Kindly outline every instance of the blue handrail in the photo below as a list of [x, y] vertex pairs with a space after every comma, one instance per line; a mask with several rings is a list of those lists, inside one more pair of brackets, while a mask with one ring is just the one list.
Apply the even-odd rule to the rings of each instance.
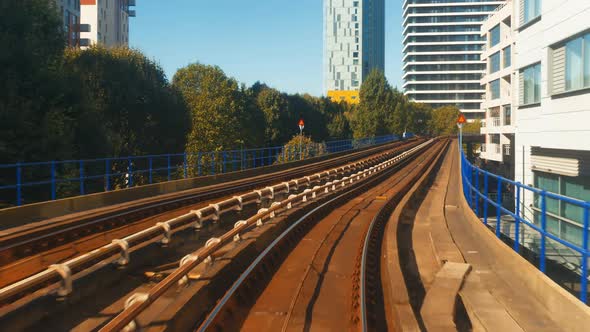
[[[25, 204], [113, 190], [194, 177], [239, 171], [293, 161], [299, 158], [299, 150], [292, 147], [275, 146], [271, 147], [236, 150], [200, 152], [192, 154], [185, 153], [161, 154], [90, 159], [35, 162], [23, 162], [8, 164], [0, 164], [0, 204], [5, 206]], [[398, 135], [386, 135], [371, 138], [336, 140], [320, 143], [306, 147], [305, 155], [316, 156], [348, 151], [399, 140]]]
[[[540, 189], [524, 185], [519, 182], [508, 179], [476, 167], [468, 161], [461, 148], [461, 171], [464, 195], [469, 205], [478, 217], [483, 217], [483, 223], [488, 226], [488, 210], [491, 205], [496, 211], [496, 222], [495, 233], [498, 238], [502, 237], [501, 226], [501, 215], [508, 216], [514, 218], [514, 239], [510, 236], [514, 242], [513, 249], [520, 253], [521, 249], [520, 236], [523, 225], [537, 232], [540, 237], [539, 260], [539, 269], [546, 274], [547, 248], [547, 239], [554, 241], [575, 252], [580, 255], [580, 289], [579, 298], [583, 303], [588, 303], [588, 261], [590, 254], [589, 248], [590, 210], [590, 202], [585, 201], [557, 194]], [[582, 229], [582, 241], [580, 245], [561, 238], [547, 229], [547, 198], [571, 204], [583, 209], [583, 219], [578, 227]], [[535, 222], [527, 219], [531, 214], [521, 209], [521, 199], [527, 191], [540, 198], [540, 222]], [[502, 189], [505, 184], [515, 192], [514, 208], [505, 207], [506, 202], [503, 202]], [[496, 200], [492, 199], [489, 190], [489, 184], [492, 179], [497, 182]], [[484, 187], [482, 192], [478, 182], [481, 176], [484, 180]], [[481, 215], [480, 205], [483, 205], [483, 215]]]

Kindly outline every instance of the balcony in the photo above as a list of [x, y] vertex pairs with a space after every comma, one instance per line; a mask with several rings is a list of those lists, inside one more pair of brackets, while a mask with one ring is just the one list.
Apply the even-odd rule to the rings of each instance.
[[488, 120], [486, 122], [487, 124], [489, 120], [489, 127], [498, 127], [502, 126], [502, 122], [500, 117], [491, 117], [493, 118], [488, 118]]
[[503, 156], [510, 156], [511, 154], [511, 148], [510, 144], [505, 144], [502, 146], [503, 152]]

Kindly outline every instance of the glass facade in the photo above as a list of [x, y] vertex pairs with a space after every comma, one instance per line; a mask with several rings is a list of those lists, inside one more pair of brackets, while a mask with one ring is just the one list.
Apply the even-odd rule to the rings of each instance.
[[511, 66], [511, 46], [507, 46], [503, 51], [503, 68], [506, 68]]
[[590, 34], [576, 38], [566, 43], [565, 48], [565, 65], [566, 63], [565, 75], [566, 91], [570, 91], [590, 87]]
[[[481, 62], [481, 54], [486, 44], [486, 38], [480, 36], [480, 25], [504, 0], [407, 0], [404, 9], [404, 81], [404, 89], [411, 100], [422, 101], [435, 108], [447, 105], [456, 105], [471, 119], [482, 117], [481, 103], [485, 90], [479, 82], [486, 69], [486, 64]], [[498, 53], [498, 67], [501, 62], [501, 55]], [[500, 35], [498, 30], [498, 41]]]
[[492, 100], [501, 98], [500, 97], [500, 80], [498, 79], [491, 82], [490, 83], [490, 88], [491, 98]]
[[533, 20], [541, 15], [541, 0], [521, 0], [524, 1], [524, 12], [522, 16], [524, 17], [524, 22], [523, 20], [522, 24], [526, 24]]
[[500, 52], [496, 52], [496, 53], [490, 56], [489, 60], [490, 64], [489, 69], [490, 67], [490, 73], [494, 73], [500, 70]]
[[498, 23], [490, 32], [490, 47], [492, 47], [496, 45], [500, 42], [500, 26]]
[[[547, 229], [558, 236], [579, 245], [582, 243], [583, 209], [579, 206], [551, 198], [546, 198], [546, 207], [548, 212], [547, 219]], [[590, 201], [590, 177], [586, 176], [571, 177], [536, 171], [534, 174], [535, 187], [550, 192], [585, 201]], [[538, 210], [541, 210], [541, 198], [539, 194], [535, 195], [534, 205], [537, 210], [535, 222], [540, 224], [540, 214]]]
[[523, 80], [524, 89], [523, 100], [523, 105], [535, 104], [541, 102], [541, 64], [540, 63], [527, 67], [520, 72]]
[[325, 92], [334, 91], [353, 91], [359, 89], [364, 77], [373, 69], [384, 71], [385, 55], [385, 0], [324, 0], [324, 88]]

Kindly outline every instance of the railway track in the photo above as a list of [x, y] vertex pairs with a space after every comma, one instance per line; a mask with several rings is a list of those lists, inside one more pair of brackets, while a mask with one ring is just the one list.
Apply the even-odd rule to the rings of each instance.
[[[398, 169], [391, 177], [346, 203], [312, 225], [305, 225], [308, 215], [298, 221], [300, 229], [293, 227], [288, 230], [252, 264], [196, 331], [240, 330], [245, 331], [296, 331], [313, 329], [379, 331], [386, 330], [386, 324], [379, 277], [380, 253], [383, 227], [395, 205], [406, 191], [441, 154], [446, 142], [440, 142], [428, 151]], [[270, 280], [259, 276], [270, 271], [275, 271]], [[257, 296], [251, 292], [260, 289], [264, 290]], [[272, 251], [284, 252], [273, 255]], [[282, 255], [283, 261], [276, 258]], [[253, 297], [257, 300], [246, 300]]]
[[3, 231], [0, 237], [0, 288], [44, 270], [52, 264], [56, 264], [94, 250], [109, 243], [113, 240], [136, 232], [207, 205], [218, 199], [264, 186], [299, 177], [367, 158], [381, 151], [395, 149], [399, 150], [417, 145], [421, 140], [414, 140], [405, 142], [399, 142], [346, 155], [332, 159], [304, 166], [254, 177], [151, 198], [86, 213], [78, 213], [71, 217], [59, 218], [54, 221], [46, 222], [34, 228], [26, 227]]
[[[64, 271], [68, 272], [70, 278], [77, 273], [98, 263], [103, 259], [119, 255], [121, 248], [120, 243], [115, 245], [111, 243], [102, 248], [98, 249], [68, 261], [66, 268], [59, 271], [55, 269], [49, 269], [30, 278], [21, 281], [13, 287], [6, 287], [0, 290], [0, 299], [3, 304], [11, 304], [15, 301], [43, 287], [57, 283], [61, 283], [61, 287], [55, 288], [59, 291], [67, 291], [68, 281], [63, 275]], [[325, 183], [339, 174], [340, 177], [358, 170], [367, 168], [374, 164], [391, 157], [418, 144], [418, 141], [407, 144], [399, 144], [373, 156], [339, 168], [318, 173], [313, 176], [309, 176], [289, 182], [284, 182], [279, 185], [259, 190], [255, 193], [243, 195], [239, 206], [259, 202], [262, 198], [281, 194], [283, 192], [289, 193], [289, 188], [297, 187], [298, 181], [302, 188], [311, 188], [312, 183], [320, 184]], [[200, 215], [196, 220], [200, 223], [207, 220], [212, 221], [225, 211], [234, 209], [238, 199], [234, 198], [201, 208], [198, 213], [192, 213], [171, 219], [169, 226], [174, 228], [183, 227], [194, 223], [195, 215]], [[141, 237], [148, 237], [153, 240], [163, 236], [162, 240], [168, 239], [164, 228], [157, 225], [129, 237], [128, 245], [136, 245]], [[3, 313], [10, 313], [10, 310]], [[88, 259], [83, 260], [84, 256]], [[42, 293], [46, 295], [50, 293]]]
[[[377, 173], [362, 183], [337, 193], [296, 220], [258, 255], [237, 279], [203, 321], [198, 322], [198, 331], [231, 330], [299, 330], [315, 327], [336, 330], [382, 330], [386, 325], [379, 274], [381, 232], [388, 215], [409, 188], [439, 159], [448, 143], [444, 140], [435, 142], [415, 153], [412, 158], [389, 160], [381, 164]], [[211, 242], [192, 256], [192, 260], [172, 273], [148, 292], [134, 297], [123, 312], [105, 326], [101, 331], [116, 331], [134, 322], [137, 317], [177, 282], [181, 280], [205, 258], [221, 248], [232, 237], [239, 236], [239, 232], [231, 232]], [[301, 194], [282, 202], [272, 213], [279, 210], [301, 198]], [[307, 195], [323, 192], [324, 188], [334, 187], [333, 183], [313, 188]], [[352, 174], [351, 179], [361, 179], [360, 173], [369, 174], [375, 170], [367, 170]], [[345, 177], [341, 182], [343, 186], [350, 179]]]

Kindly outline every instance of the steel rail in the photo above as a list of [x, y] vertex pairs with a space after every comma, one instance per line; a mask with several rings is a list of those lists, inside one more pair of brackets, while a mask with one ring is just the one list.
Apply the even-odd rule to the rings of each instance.
[[[371, 221], [363, 242], [360, 270], [360, 301], [361, 331], [366, 332], [372, 330], [369, 325], [369, 321], [367, 317], [367, 304], [368, 300], [367, 291], [367, 282], [368, 276], [367, 269], [369, 266], [369, 257], [373, 242], [371, 240], [375, 235], [375, 229], [379, 223], [386, 221], [392, 213], [395, 207], [395, 203], [398, 201], [395, 197], [391, 197], [379, 210]], [[448, 141], [442, 145], [439, 153], [432, 156], [431, 159], [435, 165], [448, 145]], [[426, 176], [431, 173], [433, 166], [431, 166], [423, 176]], [[378, 244], [380, 252], [381, 242]], [[381, 255], [376, 255], [377, 257], [381, 257]]]
[[146, 293], [136, 293], [128, 299], [125, 310], [99, 330], [103, 332], [112, 331], [119, 331], [127, 327], [133, 328], [135, 318], [174, 285], [184, 280], [188, 273], [224, 246], [229, 243], [254, 226], [261, 226], [264, 220], [273, 218], [281, 210], [291, 209], [295, 202], [304, 203], [310, 195], [315, 199], [319, 195], [327, 194], [355, 181], [373, 177], [377, 174], [381, 173], [395, 163], [412, 155], [435, 141], [432, 139], [401, 154], [358, 172], [350, 176], [309, 189], [300, 194], [292, 195], [286, 200], [274, 203], [269, 209], [262, 209], [255, 215], [242, 222], [238, 222], [234, 228], [220, 237], [209, 239], [204, 247], [182, 259], [179, 267]]
[[[34, 247], [35, 243], [46, 241], [58, 235], [63, 235], [67, 237], [68, 233], [78, 233], [82, 230], [107, 221], [141, 214], [153, 210], [163, 209], [176, 205], [186, 205], [208, 199], [217, 198], [232, 192], [237, 192], [276, 181], [288, 177], [295, 177], [310, 173], [342, 163], [359, 158], [364, 158], [385, 147], [403, 147], [405, 142], [394, 142], [394, 143], [356, 152], [342, 156], [308, 165], [299, 166], [295, 168], [265, 175], [255, 181], [244, 179], [199, 188], [190, 193], [184, 192], [164, 195], [169, 197], [151, 199], [147, 202], [143, 201], [133, 206], [119, 207], [104, 212], [100, 212], [98, 216], [90, 213], [84, 216], [43, 227], [38, 227], [32, 230], [28, 229], [22, 231], [9, 233], [0, 237], [0, 252], [13, 251], [26, 246]], [[48, 246], [41, 246], [46, 250]], [[417, 141], [413, 139], [410, 144]]]
[[[210, 205], [148, 228], [120, 239], [114, 240], [108, 244], [58, 265], [53, 265], [41, 272], [0, 289], [0, 304], [12, 303], [35, 291], [45, 288], [53, 289], [57, 288], [56, 284], [60, 284], [58, 295], [65, 296], [72, 292], [72, 282], [75, 275], [94, 266], [98, 263], [108, 261], [115, 261], [122, 266], [129, 263], [129, 253], [159, 239], [164, 243], [171, 241], [173, 234], [190, 227], [201, 228], [204, 222], [218, 220], [223, 213], [242, 209], [244, 205], [257, 203], [266, 198], [274, 198], [275, 194], [284, 193], [289, 193], [291, 188], [298, 188], [303, 185], [309, 187], [314, 183], [329, 180], [334, 176], [354, 171], [380, 161], [385, 158], [396, 153], [396, 149], [379, 155], [347, 165], [342, 166], [258, 190]], [[274, 214], [280, 208], [276, 205], [267, 209], [267, 215]], [[296, 199], [292, 198], [285, 200], [283, 205], [291, 206]], [[329, 182], [334, 187], [338, 181]], [[373, 170], [375, 166], [368, 168]], [[259, 223], [259, 219], [254, 221]], [[235, 236], [240, 234], [231, 234]], [[314, 192], [314, 196], [318, 193]]]
[[[294, 223], [285, 230], [261, 253], [257, 257], [232, 285], [232, 286], [217, 303], [213, 310], [209, 314], [203, 323], [195, 330], [199, 332], [204, 332], [211, 328], [220, 313], [242, 285], [248, 278], [252, 272], [268, 255], [286, 237], [297, 227], [319, 211], [339, 200], [351, 194], [349, 190], [323, 203], [295, 221]], [[381, 173], [381, 175], [389, 174], [406, 165], [403, 161], [393, 165], [392, 167], [385, 170], [389, 173]], [[290, 312], [284, 322], [282, 331], [286, 331], [289, 320]], [[367, 187], [358, 187], [351, 189], [355, 192]], [[294, 299], [300, 295], [300, 287]], [[319, 250], [319, 246], [313, 256], [316, 256]], [[370, 185], [373, 183], [367, 182], [362, 185]]]

